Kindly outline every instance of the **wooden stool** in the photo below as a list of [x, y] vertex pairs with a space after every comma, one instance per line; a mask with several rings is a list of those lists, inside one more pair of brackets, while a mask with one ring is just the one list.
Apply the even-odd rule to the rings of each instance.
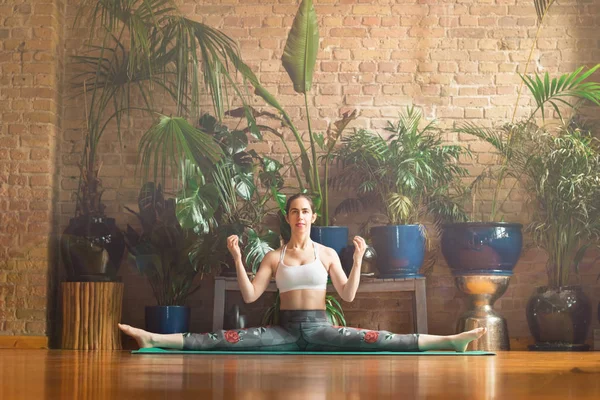
[[62, 333], [61, 348], [66, 349], [97, 350], [122, 350], [120, 332], [116, 323], [121, 321], [123, 292], [124, 287], [123, 283], [117, 282], [63, 282], [61, 286], [62, 292]]

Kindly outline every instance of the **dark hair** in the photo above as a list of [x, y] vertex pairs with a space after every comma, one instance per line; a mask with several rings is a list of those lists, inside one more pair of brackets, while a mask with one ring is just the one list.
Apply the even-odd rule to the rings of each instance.
[[289, 210], [292, 202], [297, 199], [300, 198], [304, 198], [309, 202], [311, 210], [314, 212], [314, 204], [312, 199], [309, 195], [301, 193], [299, 193], [290, 197], [287, 201], [285, 211], [286, 209], [286, 215], [289, 214]]

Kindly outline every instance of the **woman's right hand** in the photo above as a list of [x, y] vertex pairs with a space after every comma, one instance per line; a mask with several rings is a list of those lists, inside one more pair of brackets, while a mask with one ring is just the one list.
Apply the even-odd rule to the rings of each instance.
[[239, 245], [239, 237], [236, 235], [232, 235], [227, 238], [227, 245], [228, 249], [232, 256], [235, 262], [243, 260], [242, 259], [241, 251]]

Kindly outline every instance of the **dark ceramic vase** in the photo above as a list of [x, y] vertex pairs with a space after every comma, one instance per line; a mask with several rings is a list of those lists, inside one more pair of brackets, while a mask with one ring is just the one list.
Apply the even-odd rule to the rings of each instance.
[[147, 306], [145, 309], [145, 322], [147, 331], [161, 334], [182, 333], [189, 332], [190, 314], [190, 307], [184, 306]]
[[423, 262], [425, 253], [425, 236], [420, 225], [391, 225], [387, 226], [377, 226], [370, 229], [373, 247], [377, 255], [377, 260], [376, 262], [379, 278], [413, 278], [422, 276], [419, 272]]
[[469, 275], [492, 275], [511, 276], [514, 268], [519, 259], [522, 247], [522, 225], [515, 223], [490, 223], [471, 222], [467, 223], [444, 224], [441, 242], [443, 255], [454, 276]]
[[116, 281], [119, 267], [124, 253], [125, 243], [123, 235], [116, 225], [114, 218], [100, 217], [94, 217], [85, 215], [71, 219], [60, 240], [62, 257], [66, 272], [68, 281]]
[[580, 286], [569, 286], [557, 288], [538, 287], [528, 301], [526, 312], [527, 319], [530, 331], [537, 344], [529, 347], [533, 350], [585, 350], [590, 347], [585, 344], [592, 317], [592, 308], [589, 299], [582, 290]]

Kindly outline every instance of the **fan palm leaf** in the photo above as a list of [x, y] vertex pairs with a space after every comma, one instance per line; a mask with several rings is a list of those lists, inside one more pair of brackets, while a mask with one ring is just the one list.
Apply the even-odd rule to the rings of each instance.
[[542, 79], [537, 73], [533, 77], [521, 75], [521, 78], [529, 89], [536, 103], [536, 108], [531, 115], [531, 119], [539, 109], [544, 120], [546, 113], [545, 106], [547, 103], [551, 105], [561, 120], [563, 119], [559, 106], [563, 105], [572, 108], [577, 107], [574, 103], [563, 98], [572, 97], [582, 100], [587, 100], [597, 105], [600, 105], [600, 84], [595, 82], [585, 82], [600, 66], [600, 64], [598, 64], [584, 72], [584, 67], [581, 67], [569, 74], [564, 74], [558, 78], [550, 79], [549, 75], [546, 71]]

